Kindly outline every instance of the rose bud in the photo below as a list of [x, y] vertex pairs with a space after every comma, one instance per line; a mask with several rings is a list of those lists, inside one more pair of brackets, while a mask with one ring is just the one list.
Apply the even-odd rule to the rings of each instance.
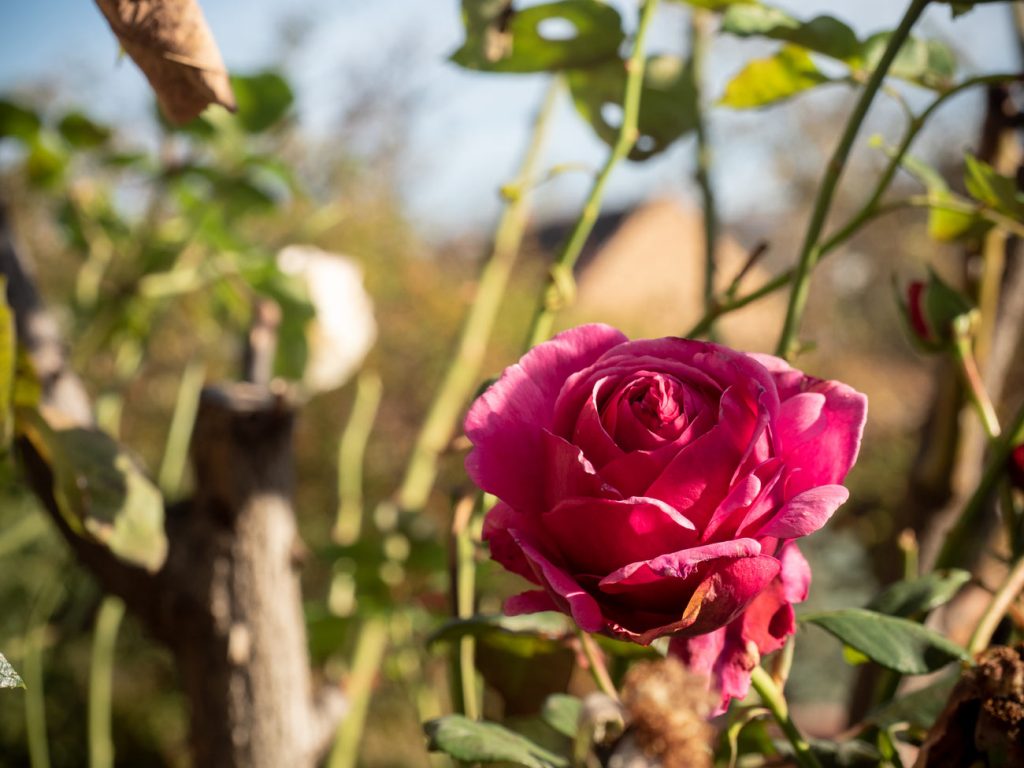
[[974, 322], [975, 310], [967, 299], [940, 279], [935, 273], [930, 271], [928, 281], [913, 281], [907, 287], [905, 301], [900, 302], [903, 317], [912, 343], [922, 352], [939, 352], [949, 347], [960, 329], [969, 330]]
[[1012, 485], [1020, 491], [1024, 492], [1024, 442], [1015, 448], [1011, 453], [1008, 462], [1008, 472]]
[[779, 649], [796, 628], [792, 604], [806, 599], [811, 572], [793, 541], [822, 527], [849, 494], [841, 484], [857, 456], [866, 414], [866, 397], [845, 384], [809, 377], [776, 357], [741, 353], [716, 344], [677, 338], [631, 341], [608, 325], [588, 325], [569, 330], [534, 348], [477, 399], [468, 412], [464, 429], [473, 446], [465, 465], [476, 484], [499, 499], [485, 519], [483, 535], [496, 562], [540, 587], [510, 598], [504, 608], [509, 615], [554, 609], [569, 614], [582, 629], [644, 644], [671, 635], [671, 650], [694, 671], [708, 676], [720, 694], [720, 710], [747, 691], [750, 670], [760, 655]]

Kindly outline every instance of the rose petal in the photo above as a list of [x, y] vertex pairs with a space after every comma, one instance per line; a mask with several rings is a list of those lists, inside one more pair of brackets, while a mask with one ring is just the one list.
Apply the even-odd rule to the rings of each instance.
[[510, 597], [505, 600], [503, 607], [505, 615], [512, 616], [547, 611], [559, 611], [560, 608], [549, 593], [543, 590], [530, 590]]
[[544, 429], [542, 436], [546, 458], [544, 492], [545, 507], [553, 507], [566, 498], [577, 497], [603, 497], [621, 499], [622, 495], [599, 476], [592, 465], [584, 456], [580, 449], [548, 431]]
[[512, 530], [510, 534], [532, 566], [536, 582], [545, 586], [554, 601], [562, 611], [571, 615], [578, 626], [585, 632], [596, 632], [604, 628], [605, 622], [598, 604], [591, 595], [586, 592], [570, 574], [554, 564], [529, 542], [524, 539], [519, 532]]
[[773, 517], [757, 532], [757, 536], [768, 536], [783, 539], [789, 539], [801, 537], [820, 529], [849, 497], [849, 492], [845, 487], [838, 485], [826, 485], [804, 491], [789, 499]]
[[756, 475], [752, 474], [737, 481], [724, 500], [719, 504], [703, 532], [701, 536], [701, 541], [706, 542], [714, 540], [716, 533], [722, 532], [718, 539], [733, 536], [746, 509], [757, 500], [762, 488], [760, 479]]
[[544, 526], [575, 572], [603, 574], [630, 563], [654, 557], [668, 549], [683, 549], [696, 540], [695, 527], [686, 517], [660, 500], [640, 497], [624, 499], [576, 498], [564, 500], [543, 516]]
[[709, 687], [720, 691], [721, 701], [711, 716], [724, 714], [732, 698], [744, 699], [750, 688], [750, 673], [759, 661], [747, 648], [735, 627], [737, 621], [728, 627], [707, 635], [673, 638], [668, 651], [679, 658], [695, 673], [707, 675], [709, 679]]
[[541, 484], [543, 477], [540, 430], [551, 425], [555, 402], [562, 387], [570, 374], [588, 366], [603, 353], [627, 340], [619, 331], [605, 325], [585, 325], [565, 332], [531, 350], [520, 362], [506, 369], [501, 378], [475, 401], [465, 419], [465, 432], [475, 447], [466, 459], [467, 472], [480, 487], [514, 506], [522, 508], [538, 508], [542, 506]]
[[534, 516], [519, 512], [503, 502], [498, 501], [485, 517], [483, 525], [482, 538], [489, 546], [492, 559], [499, 563], [508, 570], [538, 584], [533, 567], [523, 553], [521, 548], [512, 536], [511, 530], [522, 530], [522, 535], [534, 541], [542, 541], [544, 535], [538, 524], [538, 519]]
[[781, 562], [780, 578], [783, 586], [785, 599], [792, 603], [801, 603], [807, 599], [811, 578], [811, 569], [796, 543], [790, 542], [785, 545], [778, 556]]

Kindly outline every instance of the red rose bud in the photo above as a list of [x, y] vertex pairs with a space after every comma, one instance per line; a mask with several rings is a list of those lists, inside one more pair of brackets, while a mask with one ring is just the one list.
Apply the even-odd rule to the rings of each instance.
[[1009, 458], [1008, 465], [1008, 472], [1012, 485], [1019, 490], [1024, 491], [1024, 442], [1013, 450]]
[[907, 286], [905, 301], [901, 302], [903, 316], [909, 330], [912, 343], [922, 351], [935, 352], [945, 349], [952, 343], [958, 331], [958, 326], [969, 328], [973, 323], [974, 308], [961, 294], [939, 279], [934, 272], [930, 272], [929, 281], [913, 281]]

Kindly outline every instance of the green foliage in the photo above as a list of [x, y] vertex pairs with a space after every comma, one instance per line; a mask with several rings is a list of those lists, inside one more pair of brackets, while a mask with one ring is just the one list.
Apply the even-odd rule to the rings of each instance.
[[0, 655], [0, 689], [25, 688], [24, 682], [9, 662], [1, 652]]
[[943, 676], [925, 687], [881, 705], [870, 712], [865, 720], [866, 724], [885, 729], [901, 724], [906, 724], [923, 731], [931, 727], [942, 711], [958, 679], [957, 674]]
[[[475, 12], [465, 14], [467, 39], [464, 45], [451, 56], [452, 61], [466, 68], [481, 71], [518, 73], [541, 72], [592, 66], [616, 57], [624, 38], [620, 16], [614, 8], [594, 0], [563, 0], [517, 9], [506, 3], [467, 3], [475, 8]], [[563, 25], [563, 29], [552, 31], [551, 24]]]
[[582, 704], [581, 700], [574, 696], [563, 694], [555, 694], [547, 698], [542, 709], [541, 716], [544, 722], [560, 734], [570, 739], [575, 739], [579, 726]]
[[751, 61], [728, 83], [720, 101], [722, 105], [737, 108], [761, 107], [777, 103], [831, 80], [820, 71], [804, 48], [787, 44], [779, 52], [769, 57]]
[[[676, 140], [695, 129], [697, 111], [696, 92], [691, 69], [679, 56], [659, 55], [648, 59], [644, 73], [638, 120], [639, 137], [629, 156], [632, 160], [644, 160], [664, 150]], [[622, 61], [616, 60], [598, 67], [573, 70], [567, 73], [567, 80], [577, 111], [592, 127], [600, 138], [611, 146], [617, 138], [620, 124], [610, 120], [605, 110], [618, 108], [620, 114], [626, 82], [626, 72]]]
[[57, 123], [57, 130], [71, 148], [78, 149], [92, 149], [101, 146], [108, 141], [111, 136], [111, 130], [105, 126], [98, 124], [80, 112], [75, 111], [67, 114]]
[[16, 360], [16, 347], [14, 318], [7, 301], [7, 282], [5, 276], [0, 276], [0, 459], [5, 453], [13, 433], [13, 412], [12, 408], [14, 395]]
[[30, 143], [34, 140], [42, 125], [41, 120], [36, 112], [16, 103], [6, 100], [0, 99], [0, 138], [9, 137], [18, 139], [26, 143]]
[[806, 22], [801, 22], [780, 9], [761, 5], [731, 5], [722, 18], [722, 30], [741, 37], [761, 36], [790, 43], [841, 61], [855, 61], [859, 59], [861, 45], [852, 29], [842, 22], [830, 16], [820, 16]]
[[801, 617], [801, 621], [819, 626], [856, 651], [882, 666], [907, 675], [927, 674], [953, 661], [970, 659], [967, 651], [941, 635], [914, 622], [863, 609], [845, 609], [836, 611], [808, 614]]
[[237, 106], [236, 120], [249, 133], [260, 133], [269, 129], [283, 119], [294, 102], [294, 94], [290, 85], [281, 75], [275, 72], [264, 72], [248, 76], [235, 75], [231, 77], [231, 85], [235, 95]]
[[428, 644], [455, 642], [463, 637], [469, 636], [484, 640], [499, 637], [507, 638], [511, 643], [522, 642], [534, 646], [537, 642], [546, 643], [555, 643], [572, 633], [572, 623], [564, 614], [553, 612], [540, 612], [521, 616], [490, 615], [479, 615], [464, 619], [453, 619], [446, 622], [428, 638]]
[[[952, 51], [944, 44], [935, 40], [923, 40], [912, 36], [901, 47], [889, 70], [891, 76], [925, 87], [937, 90], [944, 90], [950, 86], [956, 69], [956, 63]], [[864, 40], [862, 54], [865, 70], [870, 71], [875, 68], [887, 45], [891, 36], [890, 32], [880, 32]]]
[[443, 752], [460, 761], [487, 763], [505, 762], [529, 768], [567, 768], [570, 764], [568, 758], [554, 753], [519, 734], [495, 723], [474, 721], [460, 715], [450, 715], [424, 723], [430, 750]]
[[167, 542], [163, 526], [164, 514], [163, 499], [158, 489], [143, 473], [135, 461], [106, 433], [91, 428], [50, 429], [39, 416], [29, 417], [26, 435], [50, 467], [54, 480], [53, 493], [61, 512], [72, 529], [105, 545], [118, 557], [153, 572], [162, 567], [167, 551]]
[[868, 603], [866, 609], [892, 616], [907, 618], [925, 615], [936, 608], [950, 601], [971, 578], [970, 572], [959, 569], [950, 569], [932, 572], [916, 579], [899, 581], [889, 586]]

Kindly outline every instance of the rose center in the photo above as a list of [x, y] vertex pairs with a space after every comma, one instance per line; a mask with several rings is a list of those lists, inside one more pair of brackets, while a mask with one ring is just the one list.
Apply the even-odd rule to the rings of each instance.
[[685, 417], [678, 399], [681, 387], [678, 382], [657, 375], [634, 383], [630, 386], [626, 399], [635, 417], [650, 431], [660, 435], [665, 430], [674, 431], [681, 416]]

